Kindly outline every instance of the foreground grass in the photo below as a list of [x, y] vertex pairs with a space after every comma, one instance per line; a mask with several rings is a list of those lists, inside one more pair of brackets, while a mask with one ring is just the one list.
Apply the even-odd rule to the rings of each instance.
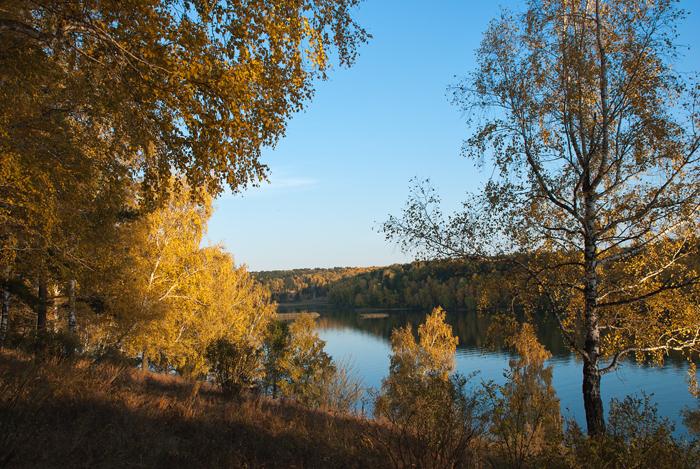
[[124, 366], [109, 364], [94, 365], [87, 361], [37, 363], [26, 356], [4, 351], [0, 356], [0, 467], [204, 467], [343, 467], [385, 467], [386, 462], [365, 436], [372, 424], [364, 419], [305, 409], [296, 405], [262, 398], [233, 402], [225, 398], [214, 388], [206, 384], [190, 382], [176, 377], [141, 372]]

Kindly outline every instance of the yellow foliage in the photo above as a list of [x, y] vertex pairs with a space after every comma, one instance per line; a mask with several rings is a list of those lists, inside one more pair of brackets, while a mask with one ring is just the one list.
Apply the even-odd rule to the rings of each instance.
[[445, 322], [446, 312], [438, 306], [426, 318], [425, 322], [418, 327], [418, 342], [414, 339], [412, 326], [410, 324], [393, 331], [391, 338], [392, 350], [392, 370], [402, 374], [421, 376], [436, 376], [446, 380], [454, 367], [454, 359], [458, 338], [452, 334], [452, 327]]
[[277, 365], [281, 376], [278, 385], [282, 395], [294, 398], [307, 405], [316, 407], [324, 404], [328, 396], [324, 395], [327, 390], [337, 371], [330, 356], [324, 351], [325, 342], [320, 339], [315, 329], [315, 317], [309, 314], [300, 314], [288, 328], [287, 340]]
[[534, 329], [529, 323], [524, 323], [510, 340], [510, 345], [516, 352], [518, 357], [510, 360], [509, 369], [506, 373], [507, 382], [503, 385], [487, 385], [486, 389], [491, 401], [492, 406], [490, 431], [496, 443], [495, 448], [509, 467], [522, 467], [529, 464], [548, 466], [547, 458], [558, 456], [561, 449], [559, 445], [562, 439], [562, 419], [560, 415], [559, 401], [552, 385], [552, 366], [545, 366], [545, 361], [552, 356], [541, 344], [536, 337]]
[[205, 351], [210, 342], [222, 338], [235, 342], [243, 342], [260, 349], [264, 332], [274, 315], [274, 306], [270, 301], [268, 291], [256, 282], [244, 267], [236, 267], [231, 256], [220, 247], [200, 247], [202, 235], [210, 210], [209, 203], [195, 203], [185, 191], [173, 196], [166, 206], [122, 227], [118, 257], [103, 287], [107, 292], [111, 321], [99, 321], [87, 334], [95, 341], [101, 335], [103, 345], [115, 345], [131, 356], [145, 354], [151, 362], [165, 369], [172, 368], [186, 374], [199, 375], [207, 371]]

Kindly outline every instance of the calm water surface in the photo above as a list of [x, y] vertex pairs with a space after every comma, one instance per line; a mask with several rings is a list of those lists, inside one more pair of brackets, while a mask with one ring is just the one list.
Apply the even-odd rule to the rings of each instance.
[[[331, 308], [314, 308], [321, 315], [318, 319], [319, 334], [326, 343], [326, 351], [338, 362], [349, 363], [366, 387], [378, 388], [388, 372], [390, 349], [389, 337], [393, 328], [402, 326], [408, 322], [417, 325], [424, 319], [426, 313], [399, 311], [372, 311], [372, 313], [387, 313], [387, 318], [363, 319], [360, 312], [339, 310]], [[603, 377], [602, 391], [606, 412], [611, 398], [623, 398], [629, 394], [646, 392], [658, 406], [659, 413], [675, 422], [678, 433], [684, 433], [680, 413], [685, 407], [696, 407], [696, 400], [688, 393], [687, 380], [687, 364], [682, 358], [668, 359], [662, 368], [638, 364], [631, 360], [626, 361], [618, 370]], [[505, 352], [496, 352], [487, 349], [484, 345], [489, 319], [472, 312], [448, 313], [448, 321], [459, 338], [456, 361], [456, 370], [465, 375], [478, 371], [474, 379], [477, 383], [483, 380], [493, 380], [500, 383], [504, 381], [503, 373], [512, 355]], [[538, 333], [540, 340], [553, 355], [549, 362], [554, 367], [553, 376], [554, 385], [560, 399], [562, 414], [567, 419], [574, 418], [585, 427], [585, 417], [581, 394], [581, 364], [566, 347], [555, 324], [542, 321], [538, 324]]]

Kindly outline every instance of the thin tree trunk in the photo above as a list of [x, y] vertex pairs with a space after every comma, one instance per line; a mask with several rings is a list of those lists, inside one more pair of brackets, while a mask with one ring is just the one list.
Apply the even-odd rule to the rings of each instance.
[[47, 319], [48, 295], [47, 286], [47, 281], [43, 278], [39, 280], [38, 293], [37, 316], [37, 331], [42, 332], [46, 331]]
[[596, 364], [594, 364], [588, 360], [584, 360], [583, 375], [583, 393], [588, 435], [593, 436], [600, 435], [605, 433], [605, 426], [603, 406], [600, 390], [600, 384], [601, 376]]
[[588, 434], [592, 436], [605, 433], [605, 425], [603, 407], [600, 389], [601, 375], [598, 369], [598, 362], [600, 351], [600, 332], [595, 303], [596, 280], [594, 276], [587, 273], [586, 286], [585, 326], [586, 334], [584, 349], [587, 355], [584, 359], [583, 372], [583, 396]]
[[68, 283], [68, 328], [70, 333], [73, 334], [75, 333], [77, 328], [76, 311], [76, 281], [71, 279]]
[[148, 353], [147, 349], [143, 349], [142, 354], [141, 372], [146, 374], [149, 370], [149, 362]]
[[10, 292], [6, 289], [2, 289], [2, 303], [0, 317], [0, 348], [3, 348], [5, 343], [7, 333], [9, 318], [10, 296]]
[[587, 169], [584, 181], [585, 205], [584, 211], [585, 233], [584, 261], [585, 267], [584, 290], [584, 318], [585, 332], [583, 378], [583, 396], [588, 434], [591, 436], [605, 434], [605, 425], [600, 386], [601, 376], [597, 366], [600, 354], [600, 329], [597, 311], [597, 292], [598, 288], [596, 231], [594, 213], [594, 197], [590, 195], [589, 174]]

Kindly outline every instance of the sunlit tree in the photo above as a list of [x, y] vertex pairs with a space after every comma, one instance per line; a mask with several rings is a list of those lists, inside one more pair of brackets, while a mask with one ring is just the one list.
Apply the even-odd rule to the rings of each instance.
[[453, 374], [454, 360], [458, 338], [453, 335], [451, 326], [445, 322], [446, 312], [440, 308], [435, 308], [418, 328], [418, 342], [414, 336], [411, 324], [394, 330], [391, 337], [392, 351], [389, 376], [383, 380], [381, 389], [375, 401], [375, 416], [391, 424], [389, 437], [377, 433], [376, 439], [383, 446], [395, 467], [467, 467], [473, 464], [472, 441], [482, 432], [483, 424], [480, 408], [480, 396], [471, 393], [466, 389], [467, 379], [459, 375]]
[[435, 190], [420, 184], [413, 193], [402, 217], [391, 218], [385, 225], [387, 236], [430, 257], [479, 257], [510, 262], [521, 268], [521, 296], [555, 314], [567, 342], [582, 360], [584, 405], [589, 434], [605, 432], [600, 377], [616, 368], [631, 353], [661, 361], [667, 352], [680, 351], [690, 355], [700, 349], [700, 317], [697, 262], [700, 194], [698, 88], [692, 78], [674, 69], [676, 26], [683, 15], [673, 1], [619, 0], [530, 0], [523, 14], [504, 13], [491, 23], [477, 52], [478, 69], [453, 90], [456, 103], [464, 110], [475, 130], [464, 146], [464, 153], [488, 166], [493, 175], [482, 193], [469, 198], [461, 212], [444, 219]]
[[293, 398], [306, 405], [317, 407], [324, 403], [324, 391], [336, 372], [336, 367], [331, 358], [324, 349], [325, 343], [318, 335], [315, 329], [315, 320], [313, 315], [303, 313], [290, 324], [287, 330], [287, 337], [283, 352], [278, 360], [279, 374], [279, 380], [277, 386], [282, 396]]
[[392, 351], [389, 374], [382, 384], [382, 390], [377, 400], [376, 411], [379, 415], [397, 412], [401, 414], [411, 414], [418, 410], [410, 408], [417, 403], [405, 401], [420, 397], [410, 395], [415, 383], [420, 385], [423, 381], [435, 379], [442, 381], [447, 381], [454, 368], [454, 359], [458, 338], [452, 334], [452, 327], [445, 322], [445, 311], [437, 307], [418, 328], [418, 342], [414, 336], [413, 328], [410, 324], [394, 330], [391, 336], [391, 343]]
[[[255, 1], [249, 2], [149, 0], [145, 1], [103, 2], [75, 0], [66, 2], [17, 0], [6, 3], [0, 12], [3, 86], [16, 86], [14, 99], [34, 101], [37, 113], [46, 112], [70, 116], [99, 125], [105, 123], [103, 131], [127, 145], [112, 155], [138, 159], [148, 187], [169, 181], [172, 168], [185, 173], [192, 187], [205, 186], [214, 193], [225, 183], [234, 189], [259, 181], [266, 173], [258, 158], [261, 146], [273, 144], [284, 131], [286, 119], [312, 94], [312, 80], [328, 71], [334, 49], [341, 64], [352, 64], [357, 46], [368, 37], [350, 16], [356, 0]], [[43, 75], [47, 68], [53, 75], [42, 93]], [[4, 127], [9, 138], [24, 121]], [[45, 137], [35, 135], [36, 142]]]
[[0, 256], [0, 277], [4, 289], [36, 310], [38, 329], [45, 329], [47, 308], [56, 306], [47, 290], [62, 287], [93, 267], [84, 237], [100, 236], [136, 210], [145, 211], [167, 200], [173, 184], [187, 183], [214, 196], [228, 186], [233, 192], [265, 180], [268, 168], [258, 160], [262, 147], [274, 145], [284, 132], [288, 118], [312, 96], [314, 80], [324, 77], [334, 62], [347, 66], [354, 61], [357, 46], [367, 39], [365, 31], [356, 24], [351, 14], [357, 0], [264, 1], [240, 2], [188, 0], [66, 1], [38, 1], [10, 0], [0, 6]]
[[561, 452], [562, 432], [562, 419], [560, 413], [559, 402], [552, 384], [552, 367], [544, 364], [552, 355], [539, 343], [532, 325], [525, 323], [518, 327], [516, 332], [506, 338], [507, 345], [516, 352], [518, 356], [509, 360], [509, 370], [505, 373], [506, 381], [503, 385], [488, 384], [486, 388], [490, 398], [491, 408], [489, 434], [495, 439], [497, 451], [495, 456], [502, 458], [509, 467], [527, 467], [531, 465], [546, 465], [548, 458]]
[[82, 314], [80, 328], [89, 349], [97, 353], [102, 349], [112, 348], [133, 357], [141, 356], [144, 363], [192, 376], [200, 376], [207, 373], [206, 348], [218, 339], [241, 345], [242, 349], [261, 349], [264, 334], [275, 312], [268, 293], [243, 267], [235, 265], [231, 256], [220, 247], [201, 247], [202, 238], [211, 209], [207, 195], [201, 194], [194, 200], [186, 190], [170, 196], [167, 204], [120, 227], [120, 238], [112, 247], [113, 252], [103, 271], [99, 272], [84, 287], [103, 297], [106, 304], [104, 315]]

